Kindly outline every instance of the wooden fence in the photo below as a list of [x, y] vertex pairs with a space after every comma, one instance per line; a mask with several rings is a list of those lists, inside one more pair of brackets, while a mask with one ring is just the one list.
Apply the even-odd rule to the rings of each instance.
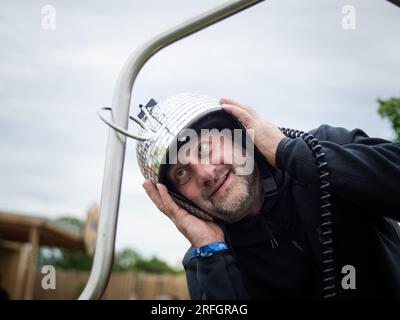
[[[109, 283], [102, 299], [108, 300], [121, 299], [138, 299], [142, 300], [155, 299], [189, 299], [185, 275], [159, 275], [130, 271], [112, 273]], [[88, 272], [56, 270], [56, 289], [43, 289], [41, 284], [44, 275], [38, 271], [36, 274], [34, 292], [34, 299], [42, 300], [53, 299], [76, 299], [84, 287], [89, 276]]]

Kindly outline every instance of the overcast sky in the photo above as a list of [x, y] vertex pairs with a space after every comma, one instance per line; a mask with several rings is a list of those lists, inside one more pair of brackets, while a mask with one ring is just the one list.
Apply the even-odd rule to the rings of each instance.
[[[72, 215], [84, 219], [89, 206], [100, 201], [108, 128], [97, 118], [97, 108], [110, 105], [117, 76], [129, 54], [152, 37], [179, 23], [224, 1], [153, 1], [25, 1], [3, 0], [0, 15], [0, 210], [53, 218], [63, 215]], [[280, 126], [309, 130], [324, 123], [349, 129], [360, 128], [370, 135], [390, 139], [394, 137], [389, 124], [378, 116], [376, 99], [400, 95], [400, 9], [383, 0], [331, 1], [305, 0], [271, 0], [262, 3], [165, 49], [152, 58], [142, 70], [134, 86], [131, 110], [133, 115], [139, 103], [145, 103], [152, 97], [158, 100], [179, 92], [191, 92], [235, 98], [255, 107], [263, 117]], [[150, 201], [140, 187], [143, 180], [136, 163], [134, 142], [128, 141], [117, 235], [117, 249], [131, 246], [147, 256], [155, 254], [175, 264], [180, 261], [189, 244]], [[51, 4], [56, 11], [55, 30], [42, 29], [42, 7]], [[344, 5], [353, 5], [356, 14], [355, 29], [344, 29], [342, 24]]]

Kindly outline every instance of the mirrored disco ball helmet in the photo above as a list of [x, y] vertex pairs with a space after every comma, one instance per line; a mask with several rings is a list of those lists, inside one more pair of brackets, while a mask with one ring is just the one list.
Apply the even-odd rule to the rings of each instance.
[[[220, 130], [227, 129], [242, 129], [242, 140], [243, 146], [248, 143], [252, 143], [243, 126], [236, 118], [224, 111], [221, 107], [218, 99], [204, 95], [188, 93], [182, 93], [167, 98], [159, 103], [152, 99], [144, 106], [140, 105], [140, 112], [138, 116], [152, 131], [151, 138], [144, 141], [138, 141], [136, 146], [137, 160], [141, 171], [144, 177], [155, 183], [163, 183], [170, 189], [171, 186], [165, 174], [169, 158], [169, 152], [175, 145], [179, 150], [180, 142], [180, 133], [185, 129], [194, 129], [197, 133], [202, 129], [215, 129]], [[266, 165], [263, 165], [262, 176], [266, 176], [271, 178], [270, 167], [265, 159], [256, 147], [254, 147], [254, 156], [257, 163], [261, 161]], [[148, 136], [148, 132], [144, 128], [139, 132], [139, 136], [144, 137]], [[274, 181], [271, 188], [276, 189]]]
[[[138, 117], [147, 124], [153, 133], [150, 139], [143, 141], [139, 141], [136, 148], [137, 158], [140, 169], [145, 178], [150, 180], [154, 183], [165, 183], [164, 173], [169, 159], [168, 155], [172, 146], [179, 145], [178, 136], [181, 131], [185, 129], [209, 129], [240, 128], [239, 122], [234, 118], [221, 109], [218, 99], [204, 95], [185, 93], [171, 96], [158, 103], [152, 98], [145, 106], [139, 105], [141, 110]], [[139, 135], [144, 137], [149, 134], [145, 130], [141, 130]]]
[[[247, 147], [247, 143], [251, 143], [255, 162], [259, 164], [258, 168], [262, 178], [264, 193], [274, 195], [277, 189], [275, 180], [271, 172], [272, 168], [256, 147], [255, 147], [242, 124], [235, 118], [222, 109], [217, 99], [204, 95], [185, 93], [169, 97], [159, 103], [152, 99], [144, 106], [140, 105], [140, 111], [138, 117], [147, 127], [139, 132], [139, 137], [144, 137], [143, 141], [138, 141], [136, 146], [137, 160], [143, 176], [154, 183], [163, 183], [168, 189], [175, 202], [189, 212], [205, 220], [214, 221], [214, 217], [204, 211], [191, 201], [179, 193], [167, 177], [166, 172], [170, 158], [170, 151], [177, 152], [180, 146], [185, 143], [185, 129], [192, 129], [199, 133], [203, 129], [216, 130], [231, 129], [241, 129], [242, 141], [242, 146]], [[150, 137], [148, 128], [152, 131]]]

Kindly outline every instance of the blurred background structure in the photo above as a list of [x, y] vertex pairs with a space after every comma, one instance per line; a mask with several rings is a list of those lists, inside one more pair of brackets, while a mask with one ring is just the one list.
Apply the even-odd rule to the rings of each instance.
[[[77, 218], [65, 217], [53, 222], [47, 219], [12, 213], [0, 212], [0, 285], [4, 298], [13, 299], [76, 299], [84, 287], [89, 275], [95, 243], [98, 214], [97, 206], [92, 206], [88, 212], [87, 219], [84, 225]], [[189, 299], [185, 278], [183, 272], [170, 267], [167, 263], [156, 258], [145, 259], [131, 249], [126, 249], [116, 254], [112, 276], [102, 299]], [[42, 281], [46, 275], [41, 267], [49, 265], [55, 266], [55, 289], [43, 288]]]
[[32, 299], [34, 296], [34, 289], [36, 274], [36, 260], [40, 246], [48, 246], [61, 248], [69, 250], [83, 250], [83, 240], [82, 235], [60, 226], [53, 222], [40, 218], [22, 215], [10, 214], [0, 212], [0, 233], [1, 237], [0, 244], [0, 277], [2, 281], [0, 284], [11, 299]]

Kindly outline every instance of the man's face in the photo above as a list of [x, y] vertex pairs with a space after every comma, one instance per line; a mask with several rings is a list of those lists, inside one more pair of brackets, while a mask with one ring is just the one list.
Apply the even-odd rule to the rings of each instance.
[[[191, 150], [197, 150], [197, 152], [190, 152], [180, 153], [178, 159], [177, 164], [169, 165], [167, 170], [167, 174], [170, 180], [181, 194], [193, 202], [205, 211], [216, 218], [226, 222], [235, 222], [247, 216], [255, 201], [260, 179], [256, 165], [251, 173], [246, 175], [238, 175], [237, 169], [240, 167], [235, 160], [235, 152], [239, 152], [243, 156], [242, 146], [234, 142], [230, 136], [213, 132], [208, 135], [200, 135], [197, 141], [193, 142], [189, 141]], [[246, 157], [253, 157], [253, 155], [246, 155]]]

